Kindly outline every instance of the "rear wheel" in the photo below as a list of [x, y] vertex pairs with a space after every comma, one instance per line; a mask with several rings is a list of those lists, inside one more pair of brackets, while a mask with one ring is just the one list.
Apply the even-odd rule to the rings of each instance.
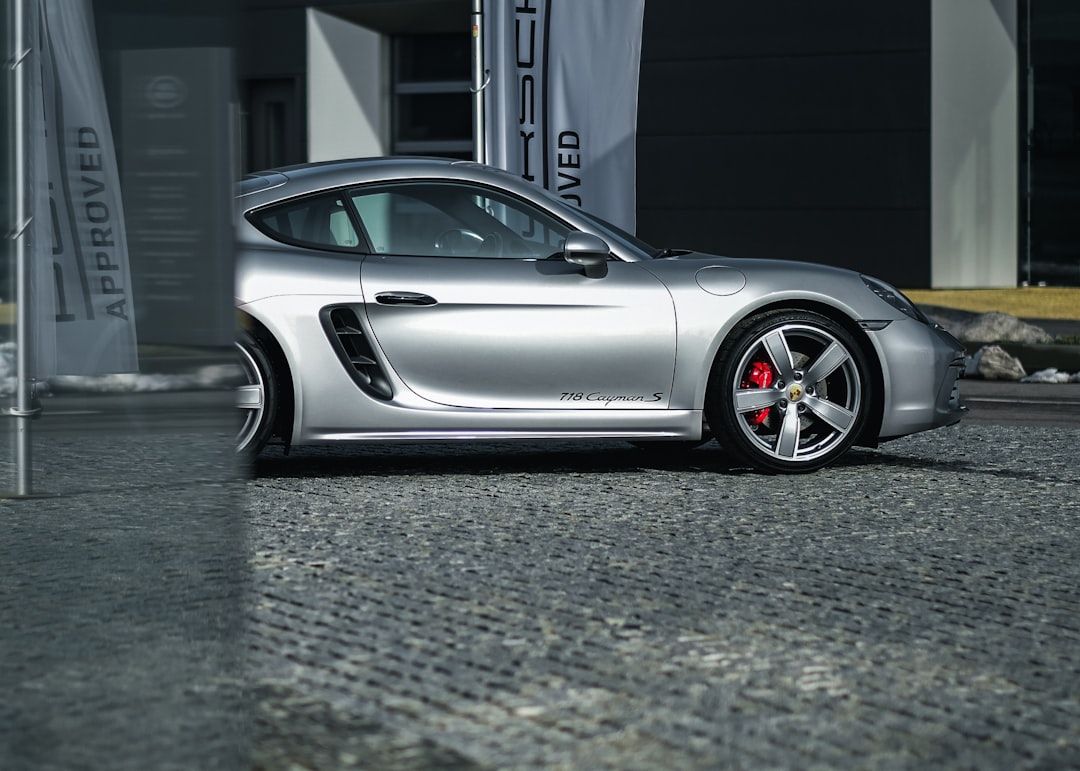
[[245, 381], [237, 390], [237, 403], [241, 417], [241, 425], [236, 438], [236, 448], [239, 453], [253, 457], [258, 454], [270, 438], [275, 422], [278, 405], [278, 390], [275, 372], [264, 347], [255, 336], [245, 330], [241, 330], [236, 343]]
[[871, 400], [870, 381], [864, 356], [851, 335], [838, 324], [816, 313], [783, 311], [756, 316], [739, 326], [722, 348], [711, 379], [707, 407], [708, 419], [723, 447], [740, 459], [763, 471], [786, 473], [808, 472], [825, 466], [847, 451], [862, 431]]

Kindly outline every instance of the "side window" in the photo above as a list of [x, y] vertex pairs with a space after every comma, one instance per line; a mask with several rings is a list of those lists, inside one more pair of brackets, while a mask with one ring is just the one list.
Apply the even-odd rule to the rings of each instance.
[[360, 241], [341, 197], [335, 194], [318, 196], [290, 202], [256, 212], [252, 216], [252, 222], [262, 231], [276, 240], [321, 248], [337, 248], [354, 249], [359, 246]]
[[543, 259], [560, 252], [569, 228], [552, 216], [528, 203], [489, 189], [465, 184], [408, 182], [392, 186], [353, 190], [352, 200], [375, 251], [379, 253], [421, 256], [446, 256], [523, 259]]
[[457, 222], [446, 212], [419, 197], [394, 190], [384, 190], [377, 192], [353, 194], [353, 201], [375, 253], [426, 256], [437, 254], [435, 246], [441, 235], [457, 227]]
[[530, 256], [537, 258], [546, 258], [556, 252], [561, 252], [569, 228], [541, 211], [531, 208], [526, 208], [518, 202], [508, 203], [498, 198], [480, 197], [477, 202], [485, 211], [500, 223], [519, 240], [518, 248], [524, 248], [530, 252]]

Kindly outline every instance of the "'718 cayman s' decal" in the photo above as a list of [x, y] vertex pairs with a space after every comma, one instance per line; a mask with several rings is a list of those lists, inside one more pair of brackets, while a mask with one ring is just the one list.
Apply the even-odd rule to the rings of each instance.
[[580, 392], [561, 392], [560, 401], [582, 401], [602, 403], [606, 406], [616, 403], [635, 403], [656, 402], [661, 400], [664, 392], [657, 392], [650, 395], [610, 395], [597, 392], [586, 393]]

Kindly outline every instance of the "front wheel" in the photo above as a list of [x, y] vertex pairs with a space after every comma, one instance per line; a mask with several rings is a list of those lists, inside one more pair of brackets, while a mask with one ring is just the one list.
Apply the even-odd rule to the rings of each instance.
[[871, 400], [871, 383], [865, 358], [851, 335], [838, 324], [816, 313], [783, 311], [759, 315], [738, 326], [722, 348], [712, 375], [706, 408], [708, 419], [722, 445], [734, 455], [758, 469], [769, 472], [796, 473], [812, 471], [829, 464], [849, 449], [863, 429]]

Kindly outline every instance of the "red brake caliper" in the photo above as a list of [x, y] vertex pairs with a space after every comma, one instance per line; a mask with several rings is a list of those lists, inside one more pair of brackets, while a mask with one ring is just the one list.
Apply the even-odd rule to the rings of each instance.
[[[775, 379], [775, 374], [771, 365], [764, 361], [756, 361], [750, 367], [740, 386], [742, 388], [770, 388]], [[746, 420], [752, 425], [759, 425], [764, 422], [770, 412], [768, 407], [745, 415]]]

